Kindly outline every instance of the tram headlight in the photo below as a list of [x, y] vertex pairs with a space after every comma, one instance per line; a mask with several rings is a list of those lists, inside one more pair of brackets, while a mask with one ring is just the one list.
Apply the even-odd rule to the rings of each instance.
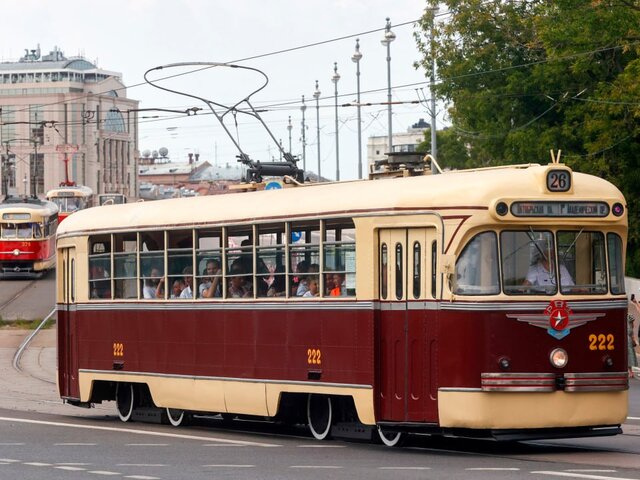
[[560, 348], [555, 348], [550, 354], [550, 361], [552, 365], [556, 368], [563, 368], [567, 365], [568, 361], [568, 354], [564, 349]]
[[624, 211], [624, 206], [620, 203], [615, 203], [612, 208], [613, 215], [619, 217], [623, 215]]
[[496, 212], [499, 216], [503, 216], [507, 214], [509, 210], [507, 204], [504, 202], [499, 202], [496, 206]]
[[510, 359], [507, 357], [500, 357], [498, 361], [499, 367], [503, 370], [508, 370], [510, 367]]
[[608, 355], [606, 355], [603, 359], [603, 363], [606, 368], [612, 368], [614, 364], [613, 359]]

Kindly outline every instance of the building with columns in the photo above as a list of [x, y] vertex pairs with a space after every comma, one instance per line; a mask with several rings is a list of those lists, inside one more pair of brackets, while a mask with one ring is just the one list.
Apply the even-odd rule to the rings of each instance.
[[138, 128], [137, 121], [138, 100], [128, 99], [120, 73], [104, 70], [82, 57], [67, 57], [56, 47], [47, 55], [41, 55], [40, 46], [35, 50], [26, 50], [24, 56], [17, 61], [0, 63], [0, 98], [1, 194], [24, 194], [42, 197], [51, 189], [68, 180], [91, 188], [95, 193], [118, 192], [130, 197], [137, 197]]

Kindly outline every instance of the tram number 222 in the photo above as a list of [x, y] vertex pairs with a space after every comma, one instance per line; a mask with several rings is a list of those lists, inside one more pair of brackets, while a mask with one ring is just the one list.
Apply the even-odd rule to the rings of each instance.
[[591, 333], [588, 338], [589, 342], [589, 350], [615, 350], [614, 341], [614, 335], [610, 334], [605, 335], [603, 334], [596, 335]]
[[309, 365], [321, 365], [321, 350], [319, 349], [311, 349], [311, 348], [307, 350], [307, 361]]
[[124, 347], [123, 343], [119, 343], [115, 342], [114, 344], [113, 342], [113, 356], [116, 357], [123, 357], [124, 355]]

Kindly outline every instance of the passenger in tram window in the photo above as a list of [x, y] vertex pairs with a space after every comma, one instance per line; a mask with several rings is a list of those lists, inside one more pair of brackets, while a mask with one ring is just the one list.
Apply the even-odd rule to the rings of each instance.
[[334, 273], [332, 276], [332, 281], [333, 287], [330, 291], [329, 296], [345, 296], [346, 294], [345, 279], [344, 274], [338, 273]]
[[277, 296], [278, 297], [286, 296], [286, 278], [284, 265], [276, 265], [273, 275], [272, 283], [268, 286], [267, 295], [269, 297]]
[[230, 283], [228, 291], [228, 296], [231, 298], [248, 298], [252, 296], [250, 285], [247, 284], [244, 276], [241, 275], [245, 273], [240, 263], [234, 263], [231, 268], [230, 275]]
[[306, 279], [306, 275], [309, 270], [309, 262], [305, 260], [301, 260], [296, 266], [296, 275], [293, 279], [292, 288], [292, 296], [303, 296], [308, 290]]
[[221, 273], [220, 262], [214, 259], [210, 259], [206, 262], [206, 266], [203, 275], [207, 276], [203, 278], [203, 282], [199, 286], [199, 297], [206, 298], [221, 297], [221, 287], [220, 282], [221, 278], [220, 275]]
[[309, 289], [304, 293], [303, 297], [315, 297], [319, 296], [319, 285], [318, 278], [316, 275], [312, 275], [306, 278], [306, 283]]
[[193, 298], [193, 270], [191, 266], [187, 266], [183, 269], [183, 273], [185, 286], [181, 293], [179, 298], [186, 299]]
[[[170, 298], [174, 299], [176, 298], [180, 298], [180, 296], [185, 287], [185, 285], [184, 280], [180, 279], [175, 279], [172, 285], [171, 295], [170, 293]], [[164, 294], [161, 295], [164, 296]]]
[[[554, 285], [558, 285], [555, 276], [555, 269], [552, 258], [553, 252], [546, 244], [537, 244], [535, 253], [533, 257], [533, 262], [530, 266], [525, 279], [523, 285], [541, 286]], [[574, 282], [565, 266], [561, 263], [560, 268], [560, 279], [563, 286], [573, 286]]]
[[143, 299], [152, 299], [157, 298], [157, 292], [162, 275], [160, 269], [156, 267], [152, 267], [149, 278], [144, 280], [143, 295]]

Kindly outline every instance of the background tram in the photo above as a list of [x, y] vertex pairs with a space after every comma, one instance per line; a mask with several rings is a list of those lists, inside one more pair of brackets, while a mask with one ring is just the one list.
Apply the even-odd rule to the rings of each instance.
[[97, 204], [99, 206], [107, 205], [122, 204], [127, 203], [127, 200], [124, 194], [118, 193], [106, 193], [102, 194], [98, 194], [97, 198], [98, 199]]
[[[438, 175], [333, 184], [112, 206], [99, 218], [81, 211], [63, 224], [58, 233], [58, 382], [61, 396], [68, 404], [84, 406], [115, 399], [120, 420], [131, 421], [141, 409], [157, 408], [172, 425], [183, 425], [191, 414], [201, 412], [260, 416], [307, 424], [314, 438], [325, 439], [338, 427], [376, 428], [384, 444], [397, 446], [405, 433], [415, 432], [506, 440], [615, 435], [626, 417], [628, 389], [624, 278], [627, 213], [625, 201], [618, 188], [599, 178], [574, 172], [558, 163], [451, 172]], [[319, 284], [318, 294], [298, 296], [300, 277]], [[193, 295], [174, 297], [166, 286], [185, 281]], [[546, 260], [548, 281], [540, 284], [531, 271]], [[222, 288], [207, 299], [200, 294], [216, 283]], [[149, 283], [161, 294], [147, 298]]]
[[0, 274], [3, 278], [14, 276], [39, 276], [55, 266], [56, 253], [55, 248], [55, 235], [58, 223], [58, 208], [54, 203], [29, 197], [18, 197], [8, 196], [0, 204]]
[[84, 186], [71, 185], [69, 186], [62, 186], [49, 190], [46, 195], [47, 200], [55, 203], [59, 209], [59, 221], [61, 222], [65, 219], [72, 213], [93, 206], [93, 192], [90, 187]]

